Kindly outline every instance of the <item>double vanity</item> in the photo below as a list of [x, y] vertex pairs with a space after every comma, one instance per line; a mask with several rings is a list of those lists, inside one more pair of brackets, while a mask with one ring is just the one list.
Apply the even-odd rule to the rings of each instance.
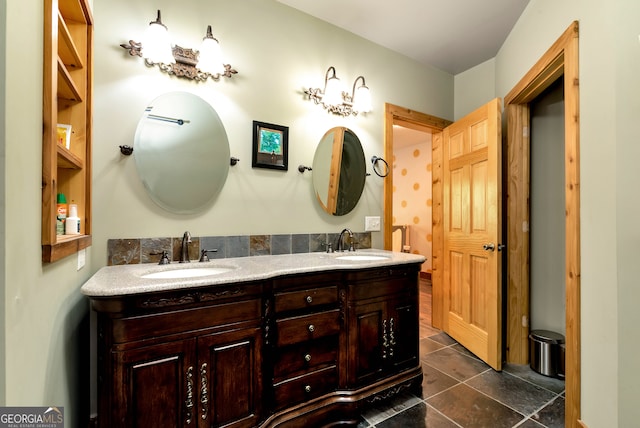
[[409, 389], [420, 391], [422, 374], [418, 353], [419, 342], [418, 275], [424, 256], [376, 250], [352, 252], [298, 254], [221, 259], [203, 263], [111, 266], [102, 268], [82, 287], [98, 317], [98, 426], [103, 427], [313, 427], [333, 425], [355, 425], [360, 411], [366, 406]]

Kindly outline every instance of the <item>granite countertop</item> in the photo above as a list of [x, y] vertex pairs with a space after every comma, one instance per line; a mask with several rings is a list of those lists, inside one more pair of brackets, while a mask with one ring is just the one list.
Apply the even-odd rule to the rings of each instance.
[[[353, 252], [331, 253], [322, 252], [265, 256], [257, 256], [217, 259], [208, 262], [172, 263], [168, 265], [143, 264], [102, 267], [80, 288], [83, 294], [93, 298], [121, 296], [180, 289], [265, 279], [290, 274], [318, 272], [330, 270], [351, 270], [425, 262], [425, 256], [413, 254], [370, 249]], [[195, 270], [191, 273], [206, 273], [197, 269], [218, 269], [219, 273], [188, 277], [189, 272], [182, 271], [186, 276], [177, 278], [145, 278], [146, 275], [175, 270]], [[354, 256], [375, 256], [359, 260], [346, 260], [339, 257]]]

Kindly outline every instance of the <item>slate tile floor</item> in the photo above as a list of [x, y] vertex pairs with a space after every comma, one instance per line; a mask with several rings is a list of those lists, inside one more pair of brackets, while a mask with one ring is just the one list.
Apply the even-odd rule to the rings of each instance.
[[506, 365], [502, 372], [496, 372], [443, 332], [431, 327], [431, 293], [429, 282], [421, 281], [420, 354], [424, 376], [421, 397], [407, 393], [363, 412], [358, 428], [461, 428], [498, 428], [503, 427], [540, 428], [564, 427], [564, 381], [537, 374], [527, 365]]

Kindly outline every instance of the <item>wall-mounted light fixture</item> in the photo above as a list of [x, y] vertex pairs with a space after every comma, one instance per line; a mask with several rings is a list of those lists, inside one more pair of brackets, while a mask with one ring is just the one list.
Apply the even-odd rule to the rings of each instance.
[[216, 80], [223, 76], [229, 78], [238, 72], [228, 64], [224, 64], [222, 54], [218, 40], [213, 37], [211, 27], [207, 26], [207, 32], [198, 51], [193, 49], [181, 47], [177, 45], [172, 46], [170, 40], [167, 27], [162, 23], [160, 10], [157, 11], [157, 20], [150, 22], [142, 42], [129, 41], [129, 44], [121, 44], [120, 46], [128, 50], [130, 55], [143, 57], [146, 65], [150, 67], [157, 65], [161, 71], [181, 77], [203, 82], [209, 78]]
[[[330, 66], [325, 75], [325, 84], [324, 89], [316, 88], [310, 88], [304, 91], [315, 104], [320, 104], [326, 109], [332, 113], [344, 116], [353, 115], [360, 113], [366, 113], [371, 111], [371, 97], [369, 89], [366, 85], [364, 76], [359, 76], [355, 79], [351, 93], [345, 92], [333, 66]], [[358, 86], [359, 80], [362, 83]]]

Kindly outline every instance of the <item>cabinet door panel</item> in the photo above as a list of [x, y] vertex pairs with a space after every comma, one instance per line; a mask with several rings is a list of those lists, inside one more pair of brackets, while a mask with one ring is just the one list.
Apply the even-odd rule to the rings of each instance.
[[393, 351], [393, 358], [391, 358], [391, 362], [396, 369], [407, 367], [417, 364], [419, 343], [418, 318], [417, 301], [412, 301], [404, 300], [392, 301], [389, 304], [392, 308], [389, 315], [389, 341]]
[[385, 315], [385, 302], [377, 302], [352, 308], [353, 313], [350, 317], [349, 336], [349, 369], [350, 383], [360, 384], [375, 376], [382, 370], [383, 358], [383, 323]]
[[253, 328], [221, 333], [198, 338], [198, 342], [200, 394], [198, 403], [200, 407], [199, 414], [200, 425], [210, 427], [247, 427], [256, 425], [260, 415], [262, 386], [261, 359], [260, 355], [262, 341], [260, 328]]
[[195, 426], [195, 404], [189, 394], [194, 394], [195, 384], [192, 376], [195, 359], [195, 339], [186, 340], [121, 352], [115, 354], [117, 370], [113, 380], [116, 390], [121, 389], [121, 393], [114, 396], [122, 398], [123, 402], [115, 401], [112, 409], [112, 426], [147, 428], [145, 427], [184, 426]]

